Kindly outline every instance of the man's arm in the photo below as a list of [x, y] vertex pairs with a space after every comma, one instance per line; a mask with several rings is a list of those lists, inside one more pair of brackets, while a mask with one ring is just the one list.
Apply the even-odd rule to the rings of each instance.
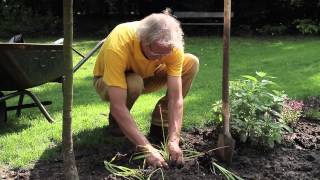
[[144, 146], [148, 144], [149, 144], [148, 140], [141, 134], [128, 109], [126, 106], [126, 102], [127, 90], [121, 88], [115, 87], [110, 87], [109, 86], [108, 91], [110, 102], [110, 111], [113, 116], [116, 120], [117, 123], [121, 129], [128, 139], [138, 146]]
[[182, 86], [182, 84], [181, 77], [169, 76], [168, 77], [167, 85], [168, 89], [168, 101], [169, 119], [168, 140], [168, 144], [170, 151], [171, 159], [177, 163], [178, 164], [182, 164], [183, 162], [183, 155], [181, 150], [179, 146], [180, 136], [182, 126], [183, 108]]
[[126, 106], [127, 90], [125, 89], [120, 88], [111, 86], [112, 87], [108, 87], [108, 91], [110, 103], [110, 111], [119, 126], [128, 139], [135, 144], [139, 148], [149, 152], [148, 155], [147, 160], [149, 164], [155, 167], [165, 167], [169, 166], [167, 164], [162, 157], [151, 145], [144, 135], [139, 131], [137, 126], [132, 117], [127, 107]]

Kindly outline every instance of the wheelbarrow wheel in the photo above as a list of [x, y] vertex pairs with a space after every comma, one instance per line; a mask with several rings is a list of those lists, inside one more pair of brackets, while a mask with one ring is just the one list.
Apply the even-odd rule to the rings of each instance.
[[[1, 101], [0, 104], [0, 127], [4, 126], [6, 122], [7, 118], [7, 114], [6, 105], [5, 99], [4, 101]], [[4, 95], [1, 91], [0, 93], [0, 97], [3, 97]]]

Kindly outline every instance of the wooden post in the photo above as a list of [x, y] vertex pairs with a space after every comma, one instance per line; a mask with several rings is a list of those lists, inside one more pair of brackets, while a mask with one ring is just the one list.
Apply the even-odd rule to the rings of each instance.
[[78, 180], [79, 178], [75, 160], [73, 148], [72, 131], [72, 114], [73, 92], [73, 71], [72, 54], [73, 32], [73, 0], [63, 0], [63, 13], [64, 35], [64, 41], [63, 48], [65, 67], [64, 71], [65, 77], [63, 81], [63, 129], [62, 133], [63, 145], [64, 172], [65, 179], [70, 180]]

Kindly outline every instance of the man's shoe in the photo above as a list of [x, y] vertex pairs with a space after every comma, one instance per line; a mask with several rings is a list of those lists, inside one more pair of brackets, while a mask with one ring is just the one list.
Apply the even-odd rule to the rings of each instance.
[[167, 138], [168, 133], [168, 129], [169, 128], [165, 127], [158, 126], [151, 124], [149, 133], [149, 137], [151, 138], [152, 143], [159, 144], [164, 143]]
[[123, 137], [125, 136], [118, 125], [114, 118], [111, 114], [110, 112], [109, 115], [109, 119], [108, 117], [109, 123], [108, 127], [107, 125], [107, 130], [112, 136], [119, 137]]

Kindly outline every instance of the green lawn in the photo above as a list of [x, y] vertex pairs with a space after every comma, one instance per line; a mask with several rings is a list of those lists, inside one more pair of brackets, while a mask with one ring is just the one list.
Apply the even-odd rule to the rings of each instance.
[[[315, 96], [320, 94], [320, 37], [283, 37], [261, 38], [242, 38], [232, 37], [231, 42], [231, 79], [236, 79], [245, 74], [253, 74], [257, 71], [263, 71], [272, 76], [278, 77], [274, 81], [293, 98], [304, 98], [308, 96]], [[46, 108], [55, 119], [55, 123], [49, 124], [37, 108], [23, 110], [21, 118], [16, 118], [14, 112], [9, 113], [7, 127], [0, 129], [0, 166], [19, 167], [31, 167], [40, 157], [44, 159], [53, 158], [60, 154], [61, 146], [62, 112], [62, 100], [61, 84], [52, 83], [33, 88], [32, 91], [43, 100], [50, 100], [54, 103]], [[211, 119], [209, 111], [212, 103], [220, 98], [221, 84], [222, 39], [216, 37], [186, 38], [186, 52], [190, 52], [200, 57], [200, 71], [189, 94], [185, 100], [184, 125], [185, 129], [195, 126], [202, 126]], [[74, 91], [73, 124], [76, 148], [99, 147], [99, 143], [108, 143], [107, 138], [103, 136], [103, 131], [106, 124], [109, 106], [99, 100], [92, 85], [92, 69], [94, 65], [96, 54], [74, 75]], [[164, 91], [141, 96], [131, 111], [143, 133], [148, 133], [150, 114], [157, 100], [163, 95]], [[82, 52], [87, 52], [95, 46], [97, 40], [76, 40], [74, 48]], [[26, 42], [46, 42], [52, 39], [33, 39]], [[18, 101], [14, 99], [6, 103], [14, 104]]]

